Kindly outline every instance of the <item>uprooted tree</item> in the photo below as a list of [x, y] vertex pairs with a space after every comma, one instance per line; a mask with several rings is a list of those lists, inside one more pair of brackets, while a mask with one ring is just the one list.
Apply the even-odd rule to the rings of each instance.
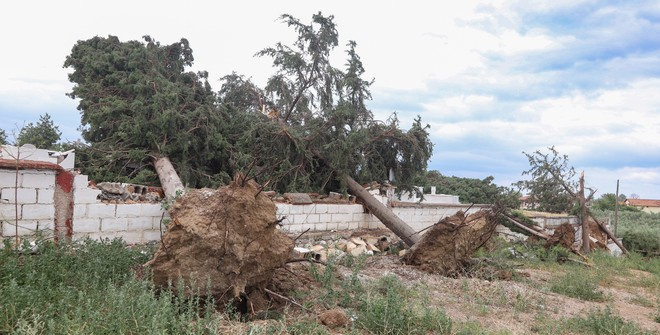
[[396, 114], [385, 122], [375, 120], [365, 104], [370, 97], [369, 87], [372, 81], [363, 80], [364, 69], [354, 42], [348, 42], [346, 67], [343, 71], [330, 63], [330, 53], [338, 44], [338, 34], [332, 16], [314, 15], [310, 25], [284, 14], [281, 19], [296, 31], [298, 38], [291, 46], [280, 43], [257, 52], [257, 56], [272, 57], [276, 72], [262, 89], [237, 73], [223, 77], [223, 85], [218, 94], [212, 92], [205, 72], [194, 73], [186, 70], [193, 62], [192, 50], [185, 39], [170, 45], [162, 45], [146, 35], [144, 41], [121, 42], [116, 36], [98, 37], [76, 43], [63, 66], [74, 69], [68, 78], [75, 84], [69, 97], [79, 99], [83, 137], [94, 149], [93, 164], [103, 167], [109, 176], [125, 175], [146, 177], [151, 174], [155, 182], [154, 160], [161, 157], [169, 158], [184, 184], [191, 187], [215, 186], [228, 182], [235, 173], [244, 171], [276, 191], [322, 191], [347, 189], [345, 175], [364, 182], [387, 179], [390, 170], [394, 172], [399, 191], [410, 189], [414, 177], [425, 169], [432, 150], [426, 127], [416, 118], [410, 131], [401, 130]]
[[116, 36], [95, 37], [85, 41], [78, 41], [63, 66], [74, 69], [68, 79], [75, 84], [69, 96], [74, 99], [79, 99], [82, 137], [92, 145], [93, 157], [86, 163], [100, 167], [108, 176], [143, 174], [143, 180], [156, 180], [153, 167], [158, 160], [165, 167], [170, 159], [178, 171], [178, 175], [191, 187], [203, 186], [226, 177], [227, 144], [222, 135], [225, 122], [222, 112], [217, 110], [214, 101], [215, 97], [207, 80], [207, 73], [185, 71], [193, 62], [192, 50], [187, 40], [163, 46], [148, 36], [144, 37], [145, 43], [137, 41], [122, 42]]
[[[192, 192], [181, 199], [181, 204], [172, 211], [173, 222], [152, 266], [158, 270], [162, 285], [177, 276], [177, 271], [205, 273], [204, 266], [217, 266], [218, 257], [237, 260], [225, 275], [238, 280], [226, 282], [214, 295], [230, 289], [236, 297], [249, 287], [262, 287], [271, 267], [254, 266], [255, 255], [268, 248], [269, 238], [262, 243], [253, 243], [275, 229], [274, 205], [263, 207], [273, 217], [255, 219], [255, 228], [228, 238], [247, 216], [259, 211], [243, 208], [248, 202], [230, 200], [241, 190], [252, 200], [267, 203], [261, 190], [265, 187], [279, 191], [351, 191], [360, 196], [376, 216], [410, 245], [418, 239], [413, 230], [370, 195], [360, 195], [364, 190], [358, 182], [384, 181], [393, 173], [399, 191], [411, 190], [414, 177], [425, 170], [432, 151], [428, 130], [417, 117], [408, 131], [401, 129], [395, 114], [385, 122], [375, 120], [365, 101], [371, 98], [369, 87], [372, 82], [361, 78], [365, 72], [354, 41], [348, 43], [346, 68], [342, 70], [330, 64], [330, 53], [338, 44], [338, 34], [332, 17], [317, 13], [308, 25], [289, 15], [283, 15], [282, 20], [297, 32], [297, 40], [290, 46], [279, 43], [258, 52], [256, 56], [271, 57], [276, 71], [263, 89], [236, 73], [223, 77], [223, 85], [218, 95], [212, 92], [205, 73], [185, 72], [194, 59], [187, 39], [164, 47], [146, 35], [145, 41], [120, 42], [116, 36], [98, 37], [76, 43], [64, 66], [74, 68], [69, 78], [75, 85], [69, 97], [79, 99], [83, 138], [91, 143], [94, 164], [103, 166], [114, 174], [147, 175], [156, 171], [166, 193], [171, 195], [184, 184], [192, 187], [215, 186], [220, 183], [229, 183], [229, 176], [244, 175], [207, 197], [204, 191]], [[177, 254], [177, 246], [196, 245], [203, 242], [199, 229], [211, 231], [223, 243], [207, 247], [212, 260], [201, 262], [199, 268], [174, 268], [172, 273], [167, 271], [170, 260], [187, 260], [192, 254]], [[237, 205], [236, 223], [228, 224], [222, 210]], [[253, 269], [257, 277], [237, 278], [245, 269]], [[281, 263], [283, 253], [278, 253], [274, 263]], [[282, 242], [282, 250], [287, 251], [290, 244]], [[254, 178], [261, 186], [249, 182]], [[212, 198], [218, 202], [204, 202]], [[187, 215], [194, 209], [196, 215]]]
[[[573, 180], [576, 174], [575, 169], [568, 164], [568, 155], [561, 155], [553, 146], [548, 148], [548, 154], [538, 150], [530, 154], [525, 152], [530, 164], [530, 169], [522, 174], [532, 176], [532, 180], [517, 182], [518, 187], [529, 191], [531, 201], [537, 205], [539, 209], [551, 212], [568, 212], [572, 209], [576, 211], [580, 219], [582, 230], [582, 251], [589, 252], [592, 244], [591, 235], [602, 235], [601, 239], [596, 239], [598, 243], [602, 243], [601, 247], [605, 247], [608, 237], [626, 254], [626, 249], [604, 224], [603, 224], [592, 214], [586, 204], [594, 198], [595, 190], [585, 187], [584, 171], [577, 181]], [[589, 194], [585, 196], [585, 189], [589, 190]]]
[[[257, 52], [258, 57], [272, 57], [275, 71], [263, 89], [236, 73], [224, 77], [220, 92], [214, 95], [207, 81], [207, 73], [185, 72], [194, 60], [187, 39], [164, 47], [146, 35], [145, 43], [137, 41], [121, 42], [114, 36], [78, 41], [64, 65], [74, 69], [68, 78], [75, 84], [69, 97], [79, 99], [83, 136], [94, 148], [94, 163], [117, 175], [145, 176], [157, 169], [162, 186], [168, 191], [167, 177], [180, 176], [183, 184], [191, 187], [214, 186], [228, 182], [235, 173], [242, 172], [277, 191], [320, 192], [353, 189], [351, 179], [361, 182], [384, 181], [392, 171], [399, 191], [411, 190], [414, 177], [425, 170], [433, 148], [426, 128], [417, 117], [408, 131], [402, 130], [395, 114], [385, 122], [376, 120], [364, 102], [371, 98], [369, 87], [373, 82], [362, 78], [365, 71], [354, 41], [347, 44], [347, 62], [344, 70], [332, 66], [330, 56], [339, 40], [333, 17], [317, 13], [308, 25], [287, 14], [280, 18], [297, 32], [297, 39], [291, 46], [280, 43]], [[173, 164], [169, 170], [162, 169], [157, 161], [167, 162], [167, 157]], [[381, 220], [394, 221], [392, 212], [385, 212]], [[366, 202], [371, 209], [379, 204], [367, 196]]]

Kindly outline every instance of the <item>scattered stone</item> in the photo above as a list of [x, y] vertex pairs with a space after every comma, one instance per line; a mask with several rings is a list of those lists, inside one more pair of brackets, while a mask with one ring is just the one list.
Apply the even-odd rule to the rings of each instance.
[[367, 244], [366, 246], [367, 250], [374, 252], [381, 252], [381, 250], [372, 244]]
[[[356, 256], [356, 257], [364, 253], [367, 253], [368, 249], [367, 251], [366, 245], [359, 245], [349, 251], [351, 255]], [[373, 255], [373, 252], [372, 253]]]
[[318, 252], [325, 249], [326, 248], [322, 245], [312, 245], [314, 246], [310, 247], [310, 250], [314, 252]]
[[353, 237], [350, 241], [356, 245], [365, 245], [365, 247], [367, 243], [363, 240], [361, 238]]

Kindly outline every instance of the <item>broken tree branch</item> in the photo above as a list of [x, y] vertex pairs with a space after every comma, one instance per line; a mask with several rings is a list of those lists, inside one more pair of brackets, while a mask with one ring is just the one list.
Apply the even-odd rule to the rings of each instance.
[[535, 236], [536, 236], [545, 240], [549, 239], [549, 236], [546, 235], [536, 231], [530, 228], [523, 224], [518, 222], [512, 218], [505, 214], [503, 214], [503, 216], [515, 225], [520, 228]]

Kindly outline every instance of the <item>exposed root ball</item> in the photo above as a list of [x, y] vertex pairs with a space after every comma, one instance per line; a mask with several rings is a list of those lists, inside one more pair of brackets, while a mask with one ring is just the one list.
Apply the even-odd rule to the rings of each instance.
[[187, 295], [198, 294], [205, 295], [209, 294], [224, 300], [249, 296], [252, 291], [263, 289], [269, 282], [275, 269], [285, 264], [293, 248], [293, 241], [277, 228], [275, 204], [260, 191], [255, 181], [244, 182], [238, 176], [233, 183], [216, 190], [194, 190], [186, 194], [175, 203], [170, 211], [172, 221], [163, 237], [161, 246], [152, 259], [146, 264], [152, 267], [154, 283], [160, 287], [167, 287], [170, 283], [176, 287], [183, 283], [185, 287], [177, 287]]
[[454, 215], [443, 219], [433, 226], [403, 257], [406, 264], [419, 266], [422, 270], [432, 273], [437, 273], [448, 276], [457, 275], [470, 263], [470, 259], [474, 252], [480, 247], [492, 236], [497, 223], [495, 213], [489, 210], [482, 210], [466, 217], [461, 210]]

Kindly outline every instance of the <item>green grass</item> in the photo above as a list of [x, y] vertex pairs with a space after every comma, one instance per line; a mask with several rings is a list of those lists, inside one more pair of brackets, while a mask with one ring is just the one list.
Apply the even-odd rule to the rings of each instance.
[[[622, 237], [624, 245], [628, 250], [647, 255], [660, 256], [660, 213], [647, 213], [641, 212], [619, 212], [617, 232], [617, 236]], [[599, 217], [609, 217], [614, 224], [614, 213], [611, 211], [594, 211], [594, 214]]]
[[589, 301], [604, 301], [605, 299], [603, 292], [597, 288], [599, 279], [597, 275], [590, 272], [586, 269], [572, 267], [564, 274], [554, 278], [551, 282], [550, 291], [571, 297]]
[[627, 321], [612, 311], [609, 306], [602, 309], [598, 308], [592, 310], [585, 316], [576, 316], [572, 318], [561, 321], [550, 319], [543, 315], [538, 315], [535, 324], [531, 330], [535, 333], [544, 334], [572, 334], [595, 335], [607, 334], [616, 335], [646, 335], [654, 334], [654, 332], [643, 329], [633, 322]]
[[440, 309], [417, 303], [412, 299], [413, 292], [404, 286], [397, 277], [389, 275], [381, 278], [366, 290], [357, 309], [356, 325], [372, 334], [451, 334], [452, 320]]
[[180, 300], [174, 293], [165, 290], [158, 293], [149, 280], [136, 278], [132, 269], [146, 261], [151, 253], [147, 250], [127, 247], [119, 240], [102, 243], [89, 240], [59, 247], [48, 241], [39, 242], [36, 251], [32, 253], [28, 244], [15, 251], [8, 243], [0, 252], [0, 333], [63, 334], [215, 334], [217, 322], [213, 301], [206, 301], [207, 308], [200, 308], [201, 303], [199, 299]]

